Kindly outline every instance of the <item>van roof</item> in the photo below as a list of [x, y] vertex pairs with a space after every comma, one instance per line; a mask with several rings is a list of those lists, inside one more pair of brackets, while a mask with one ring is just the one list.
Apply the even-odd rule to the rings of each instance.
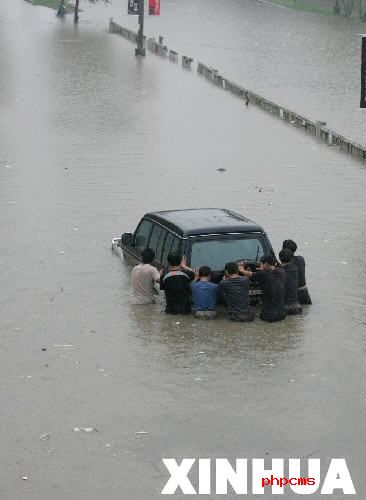
[[188, 209], [161, 211], [148, 213], [144, 216], [161, 223], [181, 236], [186, 237], [192, 235], [229, 233], [252, 232], [264, 232], [263, 228], [254, 222], [230, 210], [215, 208], [202, 208], [198, 209]]

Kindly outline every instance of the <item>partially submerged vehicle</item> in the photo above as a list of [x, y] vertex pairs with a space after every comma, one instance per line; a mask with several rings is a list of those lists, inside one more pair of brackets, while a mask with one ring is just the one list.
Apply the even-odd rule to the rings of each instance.
[[[232, 261], [238, 261], [242, 260], [254, 270], [257, 266], [260, 258], [265, 254], [275, 255], [269, 240], [263, 228], [254, 222], [230, 210], [214, 208], [206, 209], [190, 209], [153, 212], [145, 214], [138, 225], [134, 233], [124, 233], [121, 237], [112, 239], [112, 248], [120, 247], [125, 260], [130, 264], [135, 265], [141, 262], [141, 253], [147, 246], [155, 251], [154, 265], [159, 269], [168, 265], [167, 256], [172, 252], [178, 252], [187, 257], [187, 264], [193, 269], [207, 264], [212, 270], [212, 281], [219, 282], [223, 277], [225, 263]], [[261, 295], [261, 289], [252, 283], [249, 291], [251, 296]]]

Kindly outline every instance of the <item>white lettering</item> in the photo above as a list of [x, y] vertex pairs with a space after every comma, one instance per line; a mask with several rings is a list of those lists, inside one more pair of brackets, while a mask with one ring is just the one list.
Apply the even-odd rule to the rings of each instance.
[[326, 476], [322, 487], [321, 494], [333, 494], [334, 489], [342, 489], [344, 494], [356, 494], [356, 493], [348, 468], [345, 459], [332, 459]]
[[180, 465], [178, 465], [175, 459], [163, 459], [163, 462], [167, 468], [171, 476], [160, 494], [166, 495], [170, 494], [170, 495], [174, 494], [179, 485], [184, 495], [185, 494], [196, 494], [196, 492], [187, 476], [189, 472], [195, 461], [195, 459], [183, 459]]
[[247, 494], [247, 459], [236, 459], [236, 470], [234, 470], [230, 463], [227, 459], [216, 459], [216, 494], [227, 494], [227, 486], [229, 482], [233, 489], [236, 494]]
[[[294, 492], [301, 495], [305, 495], [312, 494], [318, 490], [320, 482], [320, 459], [308, 459], [308, 473], [304, 475], [307, 478], [315, 478], [315, 485], [293, 485], [290, 481], [289, 485]], [[300, 459], [289, 459], [289, 478], [298, 478], [302, 477], [301, 473], [300, 464]]]
[[211, 492], [211, 459], [199, 459], [199, 494], [210, 494]]

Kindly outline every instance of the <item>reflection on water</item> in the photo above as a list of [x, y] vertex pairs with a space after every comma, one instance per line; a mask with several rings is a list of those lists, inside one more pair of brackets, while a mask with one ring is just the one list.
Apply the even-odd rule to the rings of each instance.
[[304, 317], [288, 318], [286, 322], [273, 325], [269, 325], [259, 320], [259, 307], [258, 307], [256, 323], [250, 324], [239, 324], [228, 320], [225, 316], [226, 311], [224, 307], [219, 308], [219, 318], [214, 321], [207, 321], [199, 320], [191, 316], [176, 316], [166, 315], [163, 311], [164, 304], [159, 304], [147, 308], [131, 305], [130, 314], [143, 347], [154, 342], [159, 349], [164, 349], [168, 364], [175, 364], [180, 358], [183, 363], [186, 355], [191, 355], [203, 349], [210, 362], [220, 362], [230, 366], [238, 358], [250, 364], [258, 362], [258, 359], [268, 357], [269, 353], [279, 353], [297, 348], [303, 334], [303, 326]]

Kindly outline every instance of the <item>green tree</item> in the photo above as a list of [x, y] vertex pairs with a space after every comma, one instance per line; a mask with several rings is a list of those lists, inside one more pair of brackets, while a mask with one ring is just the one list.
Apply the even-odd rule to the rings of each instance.
[[[57, 16], [63, 16], [67, 13], [65, 2], [67, 0], [60, 0], [60, 2], [59, 7], [57, 12]], [[74, 13], [74, 22], [77, 23], [79, 19], [79, 10], [80, 0], [75, 0]], [[106, 3], [109, 3], [110, 0], [87, 0], [91, 3], [95, 3], [99, 1]]]

